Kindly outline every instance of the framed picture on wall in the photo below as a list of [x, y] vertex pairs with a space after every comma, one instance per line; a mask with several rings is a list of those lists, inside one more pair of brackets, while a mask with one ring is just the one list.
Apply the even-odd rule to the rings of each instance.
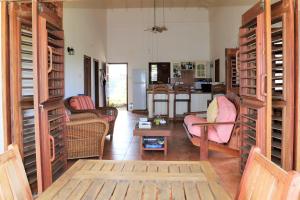
[[184, 70], [194, 70], [195, 68], [195, 62], [193, 61], [190, 61], [186, 62], [181, 62], [181, 69]]
[[173, 77], [176, 78], [181, 78], [181, 63], [180, 62], [176, 62], [174, 63], [173, 64]]

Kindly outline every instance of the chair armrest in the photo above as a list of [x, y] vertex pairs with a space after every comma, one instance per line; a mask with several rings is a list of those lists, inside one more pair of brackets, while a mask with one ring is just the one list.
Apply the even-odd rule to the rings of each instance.
[[98, 118], [94, 119], [90, 119], [71, 121], [66, 123], [67, 133], [76, 132], [77, 134], [76, 133], [77, 136], [82, 135], [97, 136], [106, 136], [108, 132], [109, 128], [109, 126], [108, 122]]
[[95, 109], [91, 109], [77, 110], [71, 109], [73, 110], [70, 110], [72, 114], [76, 114], [87, 113], [93, 113], [97, 115], [98, 115], [99, 111]]
[[208, 112], [206, 111], [198, 111], [196, 112], [187, 112], [183, 114], [188, 115], [192, 115], [201, 114], [205, 114]]
[[76, 114], [72, 114], [69, 116], [70, 120], [71, 121], [75, 121], [79, 120], [83, 121], [81, 120], [93, 119], [98, 117], [97, 114], [88, 112], [84, 112]]
[[117, 117], [118, 113], [118, 112], [117, 108], [113, 107], [97, 107], [96, 110], [101, 111], [99, 112], [105, 115], [109, 115]]
[[194, 126], [198, 126], [202, 127], [206, 126], [206, 127], [210, 126], [221, 125], [232, 125], [241, 123], [238, 121], [234, 121], [236, 122], [216, 122], [208, 123], [210, 122], [206, 123], [195, 123], [191, 125]]

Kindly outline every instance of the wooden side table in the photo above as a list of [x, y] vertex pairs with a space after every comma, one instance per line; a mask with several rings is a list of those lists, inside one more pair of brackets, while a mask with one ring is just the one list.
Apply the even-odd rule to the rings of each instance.
[[[167, 155], [167, 146], [168, 148], [167, 141], [167, 136], [168, 138], [171, 134], [171, 131], [169, 125], [160, 125], [158, 126], [154, 125], [153, 124], [151, 129], [139, 129], [137, 124], [133, 132], [134, 137], [135, 136], [139, 136], [140, 138], [140, 154], [143, 155], [143, 151], [164, 151], [164, 155]], [[143, 144], [143, 137], [164, 137], [164, 146], [161, 148], [145, 148]]]

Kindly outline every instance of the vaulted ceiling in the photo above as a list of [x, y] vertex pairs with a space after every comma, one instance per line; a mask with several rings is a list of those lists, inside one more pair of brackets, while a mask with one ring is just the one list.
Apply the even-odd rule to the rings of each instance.
[[[74, 1], [66, 1], [65, 4], [66, 7], [72, 7], [93, 8], [149, 8], [153, 7], [154, 1], [155, 0], [78, 0]], [[256, 0], [164, 0], [165, 7], [205, 7], [224, 6], [247, 5], [251, 5], [258, 1]], [[161, 7], [163, 4], [163, 0], [156, 0], [157, 7]]]

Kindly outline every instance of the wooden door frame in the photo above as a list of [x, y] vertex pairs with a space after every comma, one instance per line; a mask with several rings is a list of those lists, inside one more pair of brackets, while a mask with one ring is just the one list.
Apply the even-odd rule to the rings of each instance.
[[[214, 60], [215, 71], [214, 69], [215, 72], [214, 75], [214, 82], [220, 82], [220, 59], [218, 58]], [[218, 80], [216, 80], [216, 64], [218, 61]]]
[[2, 100], [3, 122], [4, 138], [3, 136], [4, 142], [4, 150], [7, 150], [8, 145], [12, 143], [11, 139], [11, 122], [10, 115], [11, 117], [10, 102], [10, 72], [9, 63], [10, 65], [9, 58], [9, 33], [8, 26], [9, 22], [8, 9], [7, 2], [3, 1], [1, 4], [1, 43], [2, 55], [1, 53], [2, 61], [2, 94]]
[[[128, 105], [129, 107], [128, 100], [128, 89], [129, 91], [128, 84], [128, 62], [115, 62], [111, 63], [107, 63], [106, 65], [106, 68], [107, 68], [110, 66], [108, 65], [119, 64], [125, 64], [127, 69], [126, 70], [126, 74], [127, 72], [126, 77], [126, 97], [127, 95], [126, 100], [126, 109], [128, 112]], [[109, 70], [105, 69], [106, 74], [107, 72]], [[109, 106], [109, 99], [107, 103]]]
[[[94, 83], [95, 99], [95, 106], [98, 107], [99, 107], [99, 102], [100, 98], [99, 89], [100, 89], [99, 84], [100, 84], [99, 79], [100, 62], [99, 60], [94, 58], [93, 60], [94, 70]], [[98, 63], [97, 65], [95, 64]]]
[[[107, 104], [106, 99], [106, 84], [102, 86], [103, 88], [103, 98], [102, 96], [103, 100], [103, 107], [106, 107]], [[107, 64], [106, 62], [103, 62], [101, 63], [102, 73], [104, 73], [105, 79], [106, 82], [106, 72], [107, 68], [106, 70]]]
[[[92, 66], [92, 58], [90, 56], [84, 55], [83, 65], [84, 71], [84, 95], [89, 96], [93, 95], [92, 94], [91, 87], [92, 85], [91, 76], [92, 72], [91, 74]], [[86, 79], [87, 76], [86, 75], [85, 66], [86, 68], [85, 64], [85, 60], [88, 59], [90, 60], [90, 76], [89, 78], [90, 82], [90, 86], [88, 89], [87, 86], [88, 83], [85, 82], [89, 80]]]

